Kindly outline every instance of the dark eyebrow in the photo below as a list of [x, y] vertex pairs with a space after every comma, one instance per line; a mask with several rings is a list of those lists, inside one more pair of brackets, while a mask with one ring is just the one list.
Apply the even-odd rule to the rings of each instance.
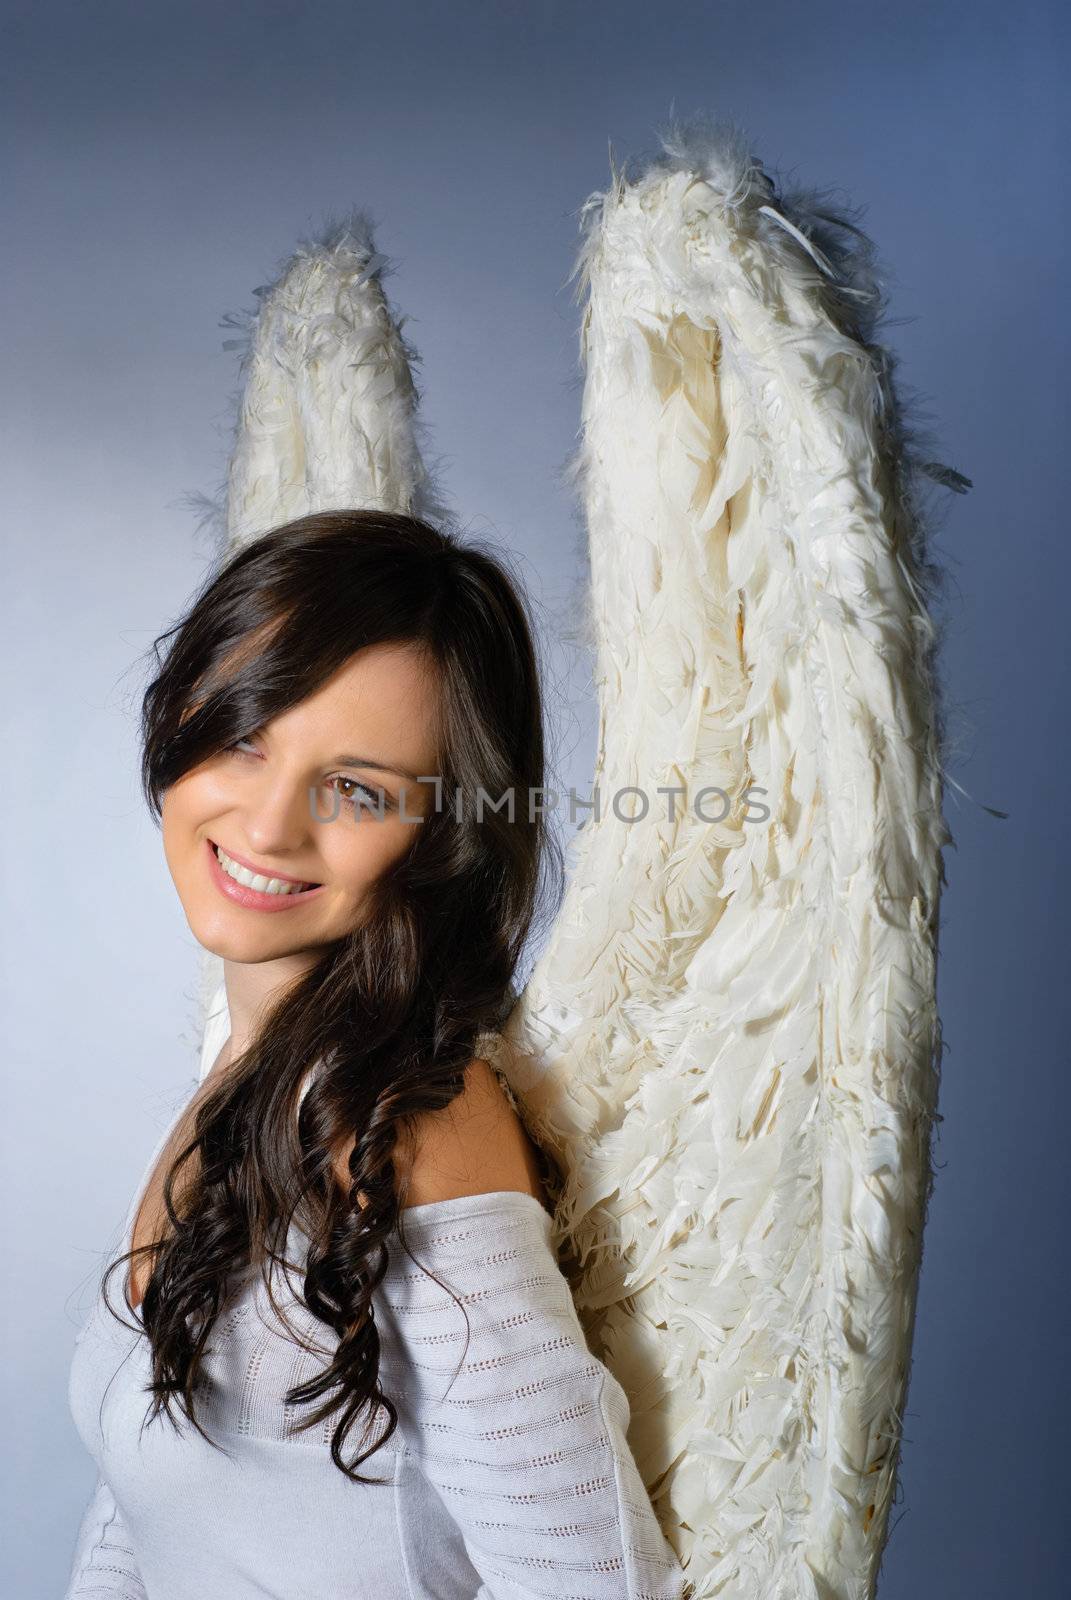
[[415, 783], [419, 781], [418, 776], [404, 768], [393, 766], [366, 756], [347, 754], [336, 756], [332, 764], [342, 766], [349, 765], [382, 771], [407, 778]]

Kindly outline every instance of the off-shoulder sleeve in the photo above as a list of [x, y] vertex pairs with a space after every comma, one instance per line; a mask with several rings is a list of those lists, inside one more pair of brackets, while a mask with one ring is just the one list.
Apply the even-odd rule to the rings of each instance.
[[63, 1600], [98, 1600], [108, 1596], [110, 1600], [149, 1600], [140, 1576], [133, 1549], [119, 1509], [105, 1480], [99, 1476], [94, 1491], [83, 1517], [77, 1537], [71, 1572]]
[[568, 1286], [551, 1246], [552, 1219], [537, 1199], [521, 1192], [501, 1191], [410, 1208], [401, 1217], [407, 1243], [420, 1268], [403, 1253], [392, 1277], [391, 1310], [400, 1363], [399, 1427], [405, 1450], [439, 1494], [462, 1534], [469, 1558], [482, 1581], [477, 1600], [684, 1600], [688, 1590], [684, 1572], [661, 1530], [625, 1437], [631, 1413], [623, 1387], [589, 1349]]

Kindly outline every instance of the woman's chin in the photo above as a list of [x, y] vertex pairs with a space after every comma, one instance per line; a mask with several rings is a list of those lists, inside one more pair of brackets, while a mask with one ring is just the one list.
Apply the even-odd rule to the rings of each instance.
[[289, 936], [273, 924], [256, 928], [236, 928], [227, 916], [191, 917], [187, 917], [193, 936], [204, 950], [226, 961], [241, 964], [253, 964], [309, 952], [330, 941], [297, 937], [296, 933]]

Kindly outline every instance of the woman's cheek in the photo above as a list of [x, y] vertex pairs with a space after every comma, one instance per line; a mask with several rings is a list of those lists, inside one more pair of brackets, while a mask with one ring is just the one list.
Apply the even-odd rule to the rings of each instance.
[[409, 845], [413, 832], [412, 828], [398, 823], [396, 819], [379, 821], [373, 817], [363, 817], [359, 820], [340, 820], [334, 826], [347, 829], [347, 833], [339, 836], [333, 866], [339, 878], [356, 891], [362, 889], [382, 870], [400, 856]]

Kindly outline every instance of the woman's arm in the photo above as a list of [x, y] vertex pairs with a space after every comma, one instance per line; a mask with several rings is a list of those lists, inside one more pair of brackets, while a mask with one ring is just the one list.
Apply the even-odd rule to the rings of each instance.
[[71, 1572], [63, 1600], [99, 1600], [106, 1595], [112, 1600], [149, 1600], [140, 1576], [130, 1539], [112, 1493], [103, 1478], [99, 1477], [78, 1532]]
[[391, 1294], [399, 1372], [391, 1387], [406, 1455], [434, 1487], [463, 1536], [469, 1559], [482, 1581], [478, 1600], [502, 1600], [571, 1593], [601, 1600], [682, 1600], [687, 1593], [685, 1576], [659, 1525], [626, 1439], [630, 1413], [625, 1391], [588, 1347], [567, 1284], [550, 1245], [550, 1218], [536, 1199], [524, 1193], [498, 1192], [419, 1207], [406, 1229], [412, 1255], [462, 1301], [404, 1259], [408, 1274], [402, 1295]]
[[[390, 1299], [401, 1380], [395, 1395], [405, 1453], [435, 1489], [462, 1533], [470, 1561], [482, 1581], [476, 1600], [521, 1600], [522, 1596], [575, 1593], [606, 1600], [685, 1600], [688, 1580], [658, 1523], [626, 1437], [631, 1412], [624, 1389], [588, 1347], [569, 1288], [553, 1250], [551, 1216], [530, 1188], [530, 1164], [504, 1092], [494, 1087], [490, 1070], [477, 1070], [472, 1081], [478, 1115], [465, 1103], [419, 1149], [409, 1189], [422, 1197], [401, 1219], [410, 1251], [446, 1288], [402, 1257], [404, 1290]], [[472, 1192], [483, 1163], [497, 1188]], [[436, 1170], [420, 1172], [420, 1161], [434, 1148]], [[462, 1191], [451, 1194], [446, 1173], [458, 1174]]]

